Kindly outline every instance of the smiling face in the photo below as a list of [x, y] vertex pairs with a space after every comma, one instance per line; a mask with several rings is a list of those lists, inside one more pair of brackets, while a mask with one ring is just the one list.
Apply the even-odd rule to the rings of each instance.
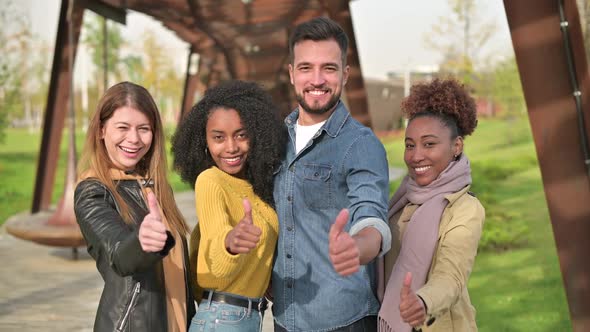
[[218, 168], [227, 173], [236, 177], [245, 178], [245, 166], [248, 156], [250, 139], [247, 132], [242, 123], [239, 115], [237, 111], [233, 109], [218, 108], [210, 112], [206, 127], [206, 139], [209, 152], [214, 162]]
[[114, 111], [112, 116], [105, 122], [102, 128], [101, 135], [109, 157], [114, 167], [123, 170], [134, 170], [138, 162], [144, 157], [151, 147], [153, 136], [152, 127], [146, 115], [133, 107], [123, 106]]
[[305, 125], [311, 125], [327, 119], [339, 100], [343, 87], [346, 83], [348, 77], [349, 67], [343, 65], [341, 51], [337, 42], [332, 39], [319, 41], [305, 40], [296, 43], [293, 49], [293, 63], [289, 65], [290, 78], [295, 90], [296, 97], [300, 108], [300, 121]]
[[429, 116], [421, 116], [410, 121], [406, 130], [404, 160], [408, 168], [409, 175], [419, 186], [426, 186], [436, 179], [446, 168], [453, 159], [455, 155], [459, 155], [463, 149], [463, 140], [461, 135], [454, 139], [451, 138], [451, 130], [442, 123], [439, 119]]

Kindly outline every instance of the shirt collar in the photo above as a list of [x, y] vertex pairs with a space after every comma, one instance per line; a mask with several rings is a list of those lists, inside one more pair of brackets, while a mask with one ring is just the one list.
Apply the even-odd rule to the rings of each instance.
[[[329, 136], [334, 137], [338, 136], [340, 131], [348, 119], [350, 115], [344, 103], [340, 100], [337, 105], [335, 109], [326, 122], [320, 130], [324, 130]], [[290, 128], [293, 128], [297, 122], [299, 115], [299, 108], [298, 108], [288, 116], [285, 120], [286, 125]]]

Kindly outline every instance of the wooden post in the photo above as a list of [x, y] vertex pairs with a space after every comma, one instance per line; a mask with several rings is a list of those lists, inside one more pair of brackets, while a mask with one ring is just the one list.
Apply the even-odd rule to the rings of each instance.
[[[587, 256], [590, 251], [590, 181], [582, 147], [582, 138], [574, 96], [574, 90], [568, 70], [568, 62], [562, 34], [558, 0], [523, 0], [515, 1], [505, 0], [504, 3], [529, 116], [559, 258], [562, 276], [569, 306], [573, 329], [580, 332], [590, 330], [590, 265], [587, 261]], [[565, 0], [566, 17], [575, 70], [582, 98], [583, 112], [587, 120], [590, 116], [590, 82], [579, 18], [575, 0]], [[587, 123], [582, 124], [588, 132], [590, 128]]]
[[44, 120], [42, 138], [36, 176], [32, 208], [33, 213], [46, 209], [50, 206], [59, 153], [59, 149], [64, 125], [65, 116], [69, 108], [68, 102], [70, 95], [71, 73], [68, 67], [71, 47], [74, 58], [80, 33], [84, 9], [80, 0], [73, 1], [72, 16], [73, 20], [72, 24], [73, 28], [72, 44], [69, 43], [68, 14], [68, 0], [62, 0], [50, 82]]

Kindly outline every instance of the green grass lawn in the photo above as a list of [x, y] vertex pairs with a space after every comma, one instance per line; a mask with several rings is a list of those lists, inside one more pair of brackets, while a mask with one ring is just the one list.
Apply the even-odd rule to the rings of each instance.
[[[473, 137], [468, 137], [465, 142], [465, 150], [472, 163], [474, 184], [473, 189], [486, 208], [486, 222], [480, 248], [469, 284], [472, 301], [477, 310], [477, 320], [480, 331], [572, 331], [552, 232], [534, 147], [527, 118], [507, 121], [482, 119]], [[9, 129], [6, 133], [6, 141], [0, 147], [0, 224], [13, 214], [30, 209], [39, 149], [40, 133], [30, 134], [25, 130]], [[385, 145], [391, 165], [404, 168], [402, 137], [398, 135], [387, 139]], [[53, 195], [54, 203], [61, 196], [63, 188], [66, 146], [64, 138]], [[190, 186], [182, 183], [176, 173], [172, 172], [170, 178], [175, 191], [189, 190]], [[78, 139], [78, 150], [82, 149], [82, 133]], [[392, 191], [396, 188], [398, 182], [392, 184]]]
[[[26, 130], [7, 129], [4, 143], [0, 145], [0, 224], [4, 222], [8, 217], [16, 213], [30, 209], [32, 205], [32, 196], [34, 189], [34, 183], [37, 167], [37, 161], [40, 143], [40, 133], [30, 133]], [[54, 190], [53, 196], [53, 200], [56, 201], [63, 190], [65, 158], [60, 158], [58, 165], [58, 169], [55, 184], [60, 190]], [[62, 149], [65, 153], [65, 145], [62, 144]]]
[[[482, 119], [473, 136], [466, 139], [465, 150], [472, 163], [473, 190], [486, 209], [486, 221], [479, 251], [469, 285], [472, 301], [477, 311], [477, 320], [480, 331], [572, 331], [565, 294], [563, 287], [555, 245], [532, 137], [527, 118], [500, 121]], [[403, 146], [402, 137], [386, 142], [386, 148], [391, 165], [403, 167]], [[394, 182], [392, 190], [399, 184]]]

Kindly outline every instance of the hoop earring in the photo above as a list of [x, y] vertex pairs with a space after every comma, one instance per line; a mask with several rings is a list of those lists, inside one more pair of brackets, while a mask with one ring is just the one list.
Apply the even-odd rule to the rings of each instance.
[[205, 147], [204, 151], [207, 156], [208, 154], [208, 149], [209, 148]]

